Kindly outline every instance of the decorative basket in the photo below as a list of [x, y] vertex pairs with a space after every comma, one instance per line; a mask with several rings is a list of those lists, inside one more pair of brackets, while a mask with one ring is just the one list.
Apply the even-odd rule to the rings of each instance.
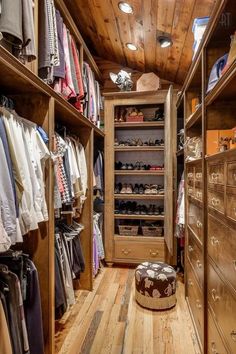
[[138, 230], [139, 226], [130, 226], [120, 225], [118, 226], [119, 228], [119, 234], [125, 236], [137, 236], [138, 232]]
[[132, 122], [130, 123], [135, 122], [133, 123], [138, 122], [142, 122], [144, 121], [144, 117], [143, 115], [139, 115], [133, 116], [128, 115], [126, 118], [126, 122]]
[[161, 226], [142, 226], [142, 232], [143, 236], [147, 236], [154, 237], [162, 236], [163, 227]]

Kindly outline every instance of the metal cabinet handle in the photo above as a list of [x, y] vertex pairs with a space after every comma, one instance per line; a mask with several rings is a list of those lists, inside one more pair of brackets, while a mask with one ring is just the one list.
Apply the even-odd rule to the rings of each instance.
[[217, 239], [213, 236], [209, 239], [211, 239], [211, 243], [214, 247], [215, 246], [219, 244], [219, 240]]
[[196, 263], [198, 268], [201, 269], [202, 267], [202, 265], [199, 259], [198, 261], [197, 259]]
[[194, 250], [194, 249], [190, 244], [188, 247], [189, 252], [193, 252]]
[[202, 227], [202, 223], [198, 220], [197, 220], [196, 224], [198, 228], [201, 228]]
[[158, 255], [160, 253], [158, 251], [154, 252], [150, 249], [150, 255], [153, 256], [153, 257]]
[[122, 253], [125, 255], [128, 255], [131, 251], [132, 250], [122, 249]]
[[202, 307], [200, 300], [196, 300], [196, 307], [199, 309], [203, 308]]
[[215, 342], [211, 342], [211, 352], [215, 354], [218, 354], [218, 352], [216, 348], [216, 343]]
[[216, 289], [212, 289], [211, 294], [212, 298], [214, 302], [217, 302], [220, 298], [217, 294], [217, 293]]
[[230, 334], [233, 341], [236, 342], [236, 330], [232, 330]]
[[189, 279], [188, 282], [189, 286], [193, 286], [193, 283], [191, 279]]

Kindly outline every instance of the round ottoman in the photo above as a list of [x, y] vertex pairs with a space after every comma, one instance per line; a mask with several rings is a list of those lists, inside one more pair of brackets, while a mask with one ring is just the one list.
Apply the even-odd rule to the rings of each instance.
[[170, 308], [176, 305], [176, 297], [175, 293], [176, 289], [176, 273], [174, 268], [162, 262], [148, 263], [150, 262], [144, 262], [137, 267], [135, 271], [135, 283], [136, 287], [135, 294], [136, 301], [143, 307], [155, 310], [161, 310]]

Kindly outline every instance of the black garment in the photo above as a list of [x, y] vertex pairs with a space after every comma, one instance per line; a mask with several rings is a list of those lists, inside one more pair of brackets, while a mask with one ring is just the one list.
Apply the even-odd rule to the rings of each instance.
[[81, 278], [80, 277], [80, 272], [84, 272], [85, 268], [85, 262], [82, 249], [81, 243], [79, 235], [78, 236], [74, 238], [72, 242], [73, 246], [73, 263], [72, 265], [73, 271], [77, 279]]
[[62, 317], [62, 316], [66, 311], [67, 307], [67, 303], [65, 290], [63, 277], [63, 273], [62, 266], [60, 260], [60, 255], [56, 245], [55, 254], [55, 318], [58, 319]]
[[14, 354], [24, 354], [24, 347], [23, 342], [24, 344], [22, 333], [22, 326], [20, 309], [19, 302], [20, 304], [19, 297], [18, 279], [16, 275], [8, 270], [6, 266], [0, 265], [0, 279], [7, 284], [9, 288], [9, 292], [5, 293], [5, 295], [7, 306], [7, 310], [9, 318], [10, 330], [10, 335], [13, 351]]
[[26, 301], [24, 302], [24, 306], [28, 336], [30, 350], [30, 354], [44, 354], [44, 345], [43, 330], [42, 317], [41, 302], [39, 284], [38, 273], [36, 268], [34, 264], [31, 260], [26, 260], [27, 270], [27, 292]]

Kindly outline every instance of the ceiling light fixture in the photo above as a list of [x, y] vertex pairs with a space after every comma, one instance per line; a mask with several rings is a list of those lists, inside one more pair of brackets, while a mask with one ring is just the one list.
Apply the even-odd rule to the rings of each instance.
[[166, 36], [161, 36], [157, 38], [157, 39], [159, 43], [162, 48], [166, 48], [172, 46], [173, 44], [172, 39], [170, 37]]
[[118, 5], [119, 9], [123, 12], [127, 14], [132, 14], [133, 12], [133, 7], [126, 2], [119, 2]]
[[130, 50], [132, 51], [136, 51], [138, 49], [137, 46], [131, 43], [126, 43], [126, 47]]

